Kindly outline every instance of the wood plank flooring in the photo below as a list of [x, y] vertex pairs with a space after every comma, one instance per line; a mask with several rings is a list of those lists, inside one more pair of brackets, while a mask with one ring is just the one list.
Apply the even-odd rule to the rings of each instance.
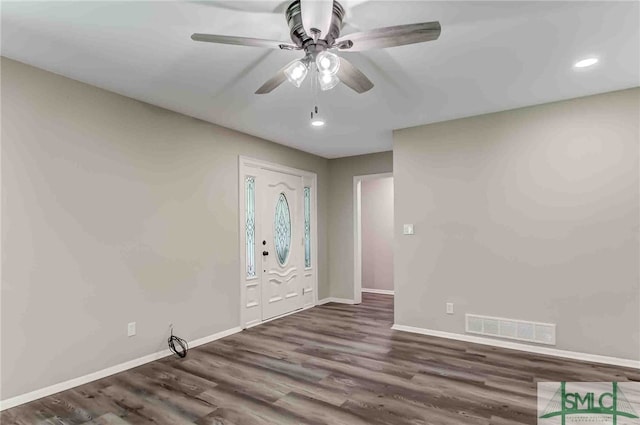
[[1, 424], [62, 424], [111, 425], [156, 424], [179, 425], [325, 424], [340, 425], [379, 424], [428, 424], [511, 425], [536, 423], [536, 382], [541, 381], [640, 381], [640, 371], [560, 359], [390, 330], [393, 319], [393, 296], [363, 293], [363, 303], [357, 306], [329, 304], [288, 316], [191, 350], [185, 359], [167, 358], [3, 412], [0, 416]]

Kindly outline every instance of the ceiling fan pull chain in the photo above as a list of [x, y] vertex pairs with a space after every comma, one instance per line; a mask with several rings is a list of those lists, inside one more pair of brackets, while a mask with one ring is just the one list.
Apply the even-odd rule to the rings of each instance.
[[[317, 79], [314, 75], [311, 79], [311, 86], [312, 96], [314, 103], [314, 107], [311, 113], [311, 116], [313, 120], [314, 113], [314, 111], [316, 116], [318, 113], [318, 109], [317, 102], [318, 104], [317, 89]], [[312, 73], [312, 74], [315, 74], [314, 69], [315, 69], [313, 63], [310, 63], [309, 66]]]
[[318, 106], [317, 108], [319, 96], [318, 95], [318, 84], [319, 86], [318, 79], [319, 71], [315, 65], [315, 63], [311, 65], [311, 66], [315, 68], [316, 72], [315, 73], [314, 78], [312, 78], [313, 82], [314, 92], [314, 99], [316, 116], [318, 113]]

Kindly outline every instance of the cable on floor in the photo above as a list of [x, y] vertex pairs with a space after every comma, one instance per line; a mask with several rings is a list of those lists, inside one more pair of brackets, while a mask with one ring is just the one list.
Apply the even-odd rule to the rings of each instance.
[[182, 358], [186, 357], [188, 350], [188, 343], [183, 339], [173, 335], [173, 327], [171, 324], [170, 328], [171, 334], [168, 340], [169, 349], [175, 354], [179, 357]]

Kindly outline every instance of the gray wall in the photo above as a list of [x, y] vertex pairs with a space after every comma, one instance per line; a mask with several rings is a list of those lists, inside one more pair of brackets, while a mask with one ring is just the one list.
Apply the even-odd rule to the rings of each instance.
[[[2, 215], [1, 396], [2, 400], [164, 349], [169, 323], [173, 323], [178, 334], [190, 341], [239, 325], [238, 192], [238, 155], [246, 155], [318, 173], [319, 298], [329, 297], [326, 232], [328, 176], [328, 160], [288, 148], [143, 103], [3, 58], [2, 63]], [[126, 324], [136, 320], [138, 336], [126, 338]]]
[[[559, 348], [632, 358], [639, 358], [638, 227], [638, 138], [639, 90], [632, 90], [400, 131], [395, 134], [395, 159], [391, 152], [338, 159], [330, 161], [149, 105], [3, 58], [2, 65], [2, 199], [1, 400], [130, 360], [163, 349], [169, 322], [183, 338], [193, 340], [239, 325], [239, 280], [237, 220], [237, 155], [246, 155], [316, 172], [318, 176], [319, 297], [353, 298], [353, 176], [395, 171], [396, 230], [404, 223], [416, 223], [416, 236], [395, 235], [396, 323], [460, 333], [464, 311], [558, 323]], [[138, 336], [126, 338], [126, 323], [137, 321]], [[456, 316], [444, 316], [444, 302], [456, 303]]]
[[387, 177], [363, 180], [361, 186], [361, 242], [362, 288], [388, 290], [393, 290], [393, 256], [394, 234], [393, 177]]
[[[639, 216], [639, 146], [640, 88], [396, 131], [394, 137], [395, 218], [395, 320], [397, 324], [463, 334], [465, 312], [545, 322], [557, 323], [557, 348], [630, 359], [640, 359]], [[401, 236], [403, 223], [415, 223], [415, 236]], [[455, 315], [445, 315], [445, 302], [455, 302]]]
[[331, 284], [331, 296], [339, 298], [354, 299], [354, 255], [353, 234], [354, 230], [353, 203], [353, 176], [393, 172], [393, 155], [391, 151], [373, 154], [356, 156], [337, 159], [329, 161], [329, 207], [331, 212], [328, 217], [329, 249], [328, 255], [329, 261], [329, 280]]

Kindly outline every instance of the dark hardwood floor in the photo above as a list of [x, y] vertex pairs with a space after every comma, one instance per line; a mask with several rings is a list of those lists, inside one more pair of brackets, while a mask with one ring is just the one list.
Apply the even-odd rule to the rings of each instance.
[[2, 424], [149, 424], [333, 424], [440, 424], [499, 425], [536, 423], [536, 382], [541, 381], [640, 381], [640, 371], [548, 357], [390, 330], [393, 319], [392, 296], [363, 294], [363, 303], [357, 306], [329, 304], [288, 316], [191, 350], [185, 359], [167, 358], [3, 412], [0, 417]]

